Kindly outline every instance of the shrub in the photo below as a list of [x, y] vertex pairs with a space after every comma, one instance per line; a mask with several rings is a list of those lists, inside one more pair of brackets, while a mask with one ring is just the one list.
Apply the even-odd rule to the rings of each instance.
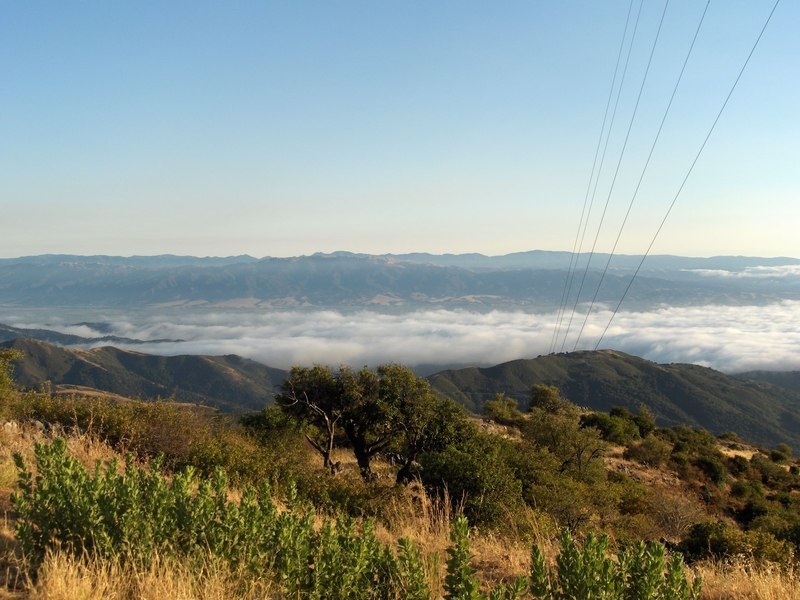
[[524, 415], [519, 411], [516, 400], [498, 392], [491, 400], [487, 401], [483, 408], [483, 414], [488, 418], [497, 423], [504, 425], [517, 426], [524, 422]]
[[783, 464], [788, 461], [789, 457], [786, 453], [776, 449], [770, 452], [769, 457], [772, 461], [776, 463]]
[[758, 562], [764, 562], [790, 565], [794, 559], [794, 550], [789, 542], [778, 540], [770, 533], [762, 531], [753, 531], [743, 532], [729, 523], [718, 521], [697, 524], [691, 528], [688, 535], [679, 545], [679, 550], [691, 561], [709, 558], [720, 560], [739, 558], [748, 558]]
[[630, 444], [633, 440], [639, 437], [639, 429], [632, 419], [630, 413], [626, 410], [626, 416], [619, 413], [615, 414], [593, 413], [581, 416], [580, 421], [580, 426], [584, 428], [588, 427], [592, 427], [598, 430], [602, 438], [607, 441], [615, 444], [624, 445]]
[[434, 493], [442, 494], [446, 490], [456, 503], [461, 503], [464, 513], [473, 524], [498, 528], [509, 524], [509, 516], [517, 515], [524, 505], [522, 498], [522, 485], [504, 458], [502, 440], [477, 432], [471, 439], [467, 439], [457, 446], [453, 445], [440, 452], [423, 454], [419, 459], [422, 465], [421, 478], [424, 485]]
[[669, 459], [672, 448], [672, 444], [652, 434], [649, 434], [639, 442], [627, 448], [623, 454], [626, 459], [632, 460], [651, 467], [659, 467], [664, 465]]
[[238, 502], [228, 501], [228, 481], [220, 469], [207, 479], [199, 479], [191, 467], [169, 479], [162, 474], [158, 463], [148, 468], [135, 467], [130, 461], [122, 472], [115, 461], [90, 473], [76, 459], [67, 454], [65, 441], [59, 439], [48, 445], [38, 444], [35, 449], [36, 475], [29, 471], [18, 454], [15, 458], [19, 471], [19, 491], [12, 499], [18, 513], [17, 536], [26, 557], [36, 569], [49, 549], [57, 547], [71, 554], [95, 559], [110, 558], [147, 562], [154, 557], [180, 556], [201, 559], [210, 554], [255, 577], [266, 577], [287, 597], [322, 599], [429, 598], [419, 552], [405, 541], [395, 551], [376, 540], [369, 520], [360, 526], [352, 519], [324, 520], [319, 531], [314, 527], [315, 515], [291, 497], [287, 500], [291, 510], [279, 514], [266, 483], [258, 490], [246, 487]]
[[534, 597], [547, 600], [572, 598], [653, 600], [667, 598], [671, 600], [696, 599], [700, 597], [700, 581], [697, 577], [692, 583], [688, 582], [681, 554], [674, 554], [668, 559], [663, 545], [655, 543], [649, 545], [639, 542], [621, 553], [616, 561], [609, 554], [609, 537], [604, 535], [600, 536], [589, 535], [582, 546], [578, 545], [565, 530], [561, 537], [561, 549], [556, 561], [556, 570], [549, 568], [539, 546], [533, 546], [530, 585], [530, 591]]
[[727, 477], [727, 470], [725, 466], [718, 456], [712, 455], [704, 455], [694, 459], [693, 464], [705, 474], [711, 482], [718, 486], [724, 483]]
[[451, 545], [447, 550], [448, 557], [445, 581], [445, 599], [452, 600], [515, 600], [521, 597], [527, 587], [527, 581], [522, 576], [509, 585], [501, 584], [495, 587], [487, 597], [479, 591], [479, 583], [470, 564], [471, 556], [469, 545], [469, 532], [467, 518], [460, 516], [453, 521], [451, 528]]
[[162, 454], [164, 467], [176, 470], [192, 465], [204, 475], [210, 475], [218, 467], [223, 468], [235, 481], [256, 482], [264, 478], [275, 479], [282, 457], [275, 453], [267, 452], [233, 423], [229, 418], [204, 408], [176, 403], [168, 400], [142, 401], [118, 401], [102, 398], [52, 396], [46, 393], [28, 393], [19, 395], [15, 409], [18, 419], [39, 420], [68, 430], [76, 428], [105, 441], [123, 453], [130, 452], [142, 458], [151, 458]]

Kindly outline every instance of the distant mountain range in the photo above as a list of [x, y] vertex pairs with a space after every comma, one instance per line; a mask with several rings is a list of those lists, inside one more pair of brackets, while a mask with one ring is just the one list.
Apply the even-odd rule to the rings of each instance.
[[[572, 403], [606, 412], [613, 406], [623, 406], [635, 411], [642, 404], [652, 409], [660, 425], [685, 424], [704, 427], [717, 434], [733, 430], [746, 440], [772, 447], [783, 441], [800, 449], [800, 374], [756, 372], [734, 377], [708, 368], [687, 364], [662, 365], [620, 352], [603, 350], [541, 356], [534, 359], [512, 361], [487, 368], [466, 368], [441, 371], [428, 378], [436, 392], [451, 397], [473, 411], [480, 411], [486, 401], [501, 391], [526, 406], [534, 382], [557, 386]], [[22, 387], [36, 388], [48, 380], [54, 385], [87, 387], [133, 398], [173, 397], [178, 401], [195, 403], [235, 412], [260, 409], [271, 400], [287, 373], [238, 356], [155, 356], [108, 347], [89, 349], [63, 348], [27, 337], [3, 342], [1, 346], [18, 348], [25, 356], [16, 367], [15, 378]]]
[[[478, 254], [444, 255], [423, 254], [370, 255], [341, 252], [289, 258], [256, 258], [248, 256], [209, 258], [171, 256], [127, 257], [51, 255], [0, 260], [0, 305], [7, 307], [87, 307], [200, 306], [301, 308], [306, 307], [336, 307], [417, 308], [421, 306], [488, 308], [515, 306], [551, 310], [561, 302], [570, 263], [570, 253], [533, 251], [491, 257]], [[800, 275], [788, 276], [779, 268], [800, 266], [800, 259], [788, 258], [648, 256], [625, 301], [628, 307], [709, 303], [748, 304], [800, 298]], [[597, 302], [615, 302], [620, 298], [640, 260], [640, 256], [614, 256], [597, 295]], [[584, 296], [596, 289], [609, 255], [594, 254], [589, 270], [585, 270], [588, 254], [577, 257], [579, 279], [585, 271]]]

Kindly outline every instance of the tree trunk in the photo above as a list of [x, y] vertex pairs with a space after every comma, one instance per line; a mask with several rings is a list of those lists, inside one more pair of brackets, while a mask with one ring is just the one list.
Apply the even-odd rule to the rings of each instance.
[[371, 461], [371, 454], [355, 446], [354, 452], [361, 475], [365, 482], [369, 482], [376, 479], [376, 475], [372, 472], [370, 463]]
[[416, 455], [404, 459], [401, 467], [396, 476], [396, 483], [400, 485], [405, 485], [411, 482], [414, 477], [412, 470], [412, 466], [416, 459]]

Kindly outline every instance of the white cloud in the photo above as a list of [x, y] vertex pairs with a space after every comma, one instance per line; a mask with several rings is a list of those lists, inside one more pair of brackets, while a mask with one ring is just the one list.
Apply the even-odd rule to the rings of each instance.
[[[464, 311], [430, 310], [399, 314], [386, 314], [367, 311], [347, 313], [333, 311], [229, 312], [178, 312], [149, 317], [141, 322], [128, 321], [117, 324], [117, 334], [144, 339], [184, 339], [179, 343], [145, 344], [134, 348], [153, 353], [241, 354], [277, 367], [316, 362], [359, 365], [393, 361], [411, 364], [491, 364], [548, 353], [555, 320], [555, 315], [496, 311], [481, 313]], [[669, 307], [654, 311], [619, 313], [600, 344], [660, 362], [695, 362], [727, 371], [761, 368], [800, 369], [800, 323], [796, 318], [800, 303], [788, 301], [764, 306], [725, 306]], [[593, 348], [610, 316], [608, 309], [592, 314], [581, 337], [580, 348]], [[571, 350], [574, 344], [575, 326], [564, 349]]]
[[779, 265], [777, 266], [757, 266], [745, 268], [739, 271], [735, 271], [718, 269], [689, 269], [686, 271], [709, 277], [740, 278], [777, 278], [800, 277], [800, 265]]
[[[549, 352], [556, 315], [500, 311], [481, 313], [458, 310], [428, 310], [406, 313], [314, 311], [198, 310], [174, 309], [125, 315], [104, 314], [102, 320], [112, 323], [115, 335], [147, 340], [178, 339], [185, 341], [131, 345], [130, 349], [157, 354], [239, 354], [276, 367], [315, 363], [360, 365], [394, 361], [409, 364], [466, 364], [489, 365], [519, 358], [528, 358]], [[654, 311], [618, 313], [600, 345], [661, 362], [692, 362], [731, 372], [752, 369], [800, 369], [800, 302], [787, 301], [763, 306], [723, 306], [667, 307]], [[582, 334], [580, 348], [593, 348], [611, 316], [607, 308], [592, 314]], [[69, 320], [74, 314], [46, 321], [18, 315], [19, 322], [13, 324], [67, 330], [67, 323], [83, 320], [102, 321], [98, 318]], [[578, 323], [583, 322], [583, 315], [576, 316], [564, 350], [572, 350]], [[69, 330], [85, 335], [99, 335], [83, 326]]]

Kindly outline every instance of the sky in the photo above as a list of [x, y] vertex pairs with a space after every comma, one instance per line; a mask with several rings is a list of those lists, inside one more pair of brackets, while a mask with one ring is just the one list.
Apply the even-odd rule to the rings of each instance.
[[[339, 250], [373, 253], [417, 251], [498, 254], [535, 249], [571, 250], [576, 238], [629, 6], [633, 6], [628, 43], [640, 0], [479, 2], [468, 0], [425, 2], [324, 1], [136, 1], [0, 1], [0, 258], [49, 253], [133, 255], [159, 254], [289, 256]], [[585, 243], [609, 251], [631, 198], [635, 200], [617, 251], [636, 255], [647, 249], [773, 5], [771, 0], [712, 1], [639, 192], [633, 192], [706, 2], [670, 0], [635, 117], [631, 119], [664, 3], [644, 0], [594, 201]], [[800, 76], [800, 3], [782, 0], [656, 243], [652, 252], [702, 256], [729, 254], [800, 257]], [[605, 225], [595, 234], [606, 201]]]

